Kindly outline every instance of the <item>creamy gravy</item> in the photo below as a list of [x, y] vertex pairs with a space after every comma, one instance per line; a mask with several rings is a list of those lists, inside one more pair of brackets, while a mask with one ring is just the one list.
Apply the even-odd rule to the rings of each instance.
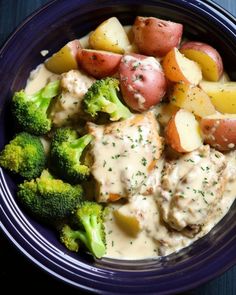
[[122, 197], [128, 197], [136, 194], [140, 192], [144, 185], [146, 186], [147, 179], [155, 167], [157, 159], [159, 158], [162, 151], [162, 139], [158, 134], [158, 125], [154, 115], [150, 112], [143, 114], [138, 114], [126, 120], [105, 125], [97, 125], [92, 123], [88, 123], [89, 132], [95, 137], [92, 144], [92, 154], [94, 157], [94, 163], [91, 169], [92, 174], [99, 184], [99, 191], [97, 200], [101, 202], [114, 201]]
[[135, 196], [129, 200], [133, 208], [143, 208], [144, 216], [142, 223], [142, 231], [134, 238], [123, 231], [115, 221], [113, 211], [117, 209], [118, 206], [123, 206], [120, 204], [110, 205], [110, 211], [106, 221], [107, 241], [107, 257], [121, 259], [138, 259], [153, 258], [159, 256], [168, 255], [190, 245], [191, 243], [204, 236], [223, 218], [228, 211], [236, 197], [236, 169], [232, 166], [236, 167], [235, 152], [233, 160], [232, 154], [226, 156], [231, 166], [229, 170], [231, 169], [232, 177], [226, 185], [224, 195], [216, 204], [215, 208], [209, 216], [206, 223], [202, 227], [198, 234], [192, 237], [187, 236], [177, 231], [169, 231], [166, 226], [161, 220], [156, 200], [159, 197], [154, 195], [144, 196]]
[[45, 86], [48, 82], [54, 80], [52, 79], [57, 79], [59, 76], [47, 70], [47, 68], [43, 65], [45, 64], [39, 64], [35, 70], [31, 71], [30, 75], [27, 81], [25, 89], [26, 93], [31, 94], [35, 93], [36, 92]]
[[[107, 252], [105, 256], [120, 259], [142, 259], [155, 257], [169, 254], [184, 248], [205, 235], [221, 220], [228, 211], [235, 199], [236, 191], [236, 154], [233, 152], [226, 156], [228, 173], [231, 174], [228, 178], [224, 191], [223, 197], [218, 199], [213, 210], [207, 213], [206, 223], [202, 224], [201, 229], [198, 233], [191, 237], [184, 234], [180, 231], [171, 230], [165, 225], [160, 216], [160, 190], [158, 194], [160, 187], [161, 172], [164, 164], [163, 159], [159, 159], [154, 170], [149, 176], [146, 181], [146, 186], [153, 188], [147, 193], [146, 187], [141, 187], [138, 193], [129, 196], [128, 207], [131, 213], [137, 216], [140, 223], [141, 230], [135, 237], [131, 236], [121, 229], [115, 219], [113, 212], [123, 205], [118, 202], [107, 205], [110, 209], [106, 221], [105, 225], [107, 236]], [[58, 76], [48, 71], [42, 63], [31, 73], [25, 89], [27, 93], [33, 93], [47, 84], [50, 79], [58, 79]], [[131, 157], [126, 159], [129, 164], [131, 170], [129, 175], [133, 174], [133, 170], [137, 165], [131, 166], [136, 162], [141, 161], [143, 151], [137, 151], [138, 160]], [[111, 149], [106, 157], [115, 156], [115, 150]], [[191, 172], [193, 177], [199, 177], [199, 168], [195, 172]], [[120, 188], [114, 183], [114, 192], [120, 192]], [[183, 169], [187, 168], [188, 162], [183, 161]], [[111, 187], [113, 180], [112, 172], [109, 180]], [[116, 163], [125, 166], [123, 161]], [[103, 144], [100, 144], [99, 149], [103, 148]], [[87, 42], [87, 36], [83, 42]], [[102, 154], [103, 150], [97, 151]], [[114, 165], [114, 170], [118, 167]], [[203, 174], [199, 178], [205, 177]], [[131, 128], [130, 132], [133, 132]], [[143, 166], [138, 168], [144, 168]]]

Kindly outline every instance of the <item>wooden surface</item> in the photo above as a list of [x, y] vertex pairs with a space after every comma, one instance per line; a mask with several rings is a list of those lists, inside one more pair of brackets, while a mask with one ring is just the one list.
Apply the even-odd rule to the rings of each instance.
[[[82, 292], [74, 289], [56, 280], [47, 274], [43, 272], [30, 262], [9, 243], [2, 233], [0, 233], [0, 284], [1, 290], [7, 290], [4, 292], [0, 291], [1, 294], [11, 294], [15, 288], [17, 293], [32, 294], [36, 292], [61, 292], [65, 294], [82, 294]], [[49, 1], [47, 0], [0, 0], [0, 45], [5, 41], [8, 36], [17, 26], [22, 20], [36, 9]], [[184, 295], [236, 295], [236, 266], [224, 273], [224, 274], [210, 282], [201, 286], [196, 289], [188, 291]], [[236, 0], [214, 0], [216, 2], [236, 16]]]

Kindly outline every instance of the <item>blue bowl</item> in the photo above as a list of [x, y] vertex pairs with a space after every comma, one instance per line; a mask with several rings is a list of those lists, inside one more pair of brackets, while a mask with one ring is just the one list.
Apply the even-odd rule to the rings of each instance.
[[[180, 292], [195, 287], [220, 274], [236, 263], [236, 208], [234, 204], [229, 212], [221, 222], [206, 236], [185, 249], [175, 254], [155, 260], [131, 261], [123, 261], [108, 259], [95, 261], [88, 255], [84, 253], [75, 254], [68, 251], [62, 246], [54, 232], [33, 220], [21, 209], [15, 197], [17, 179], [0, 169], [0, 226], [16, 247], [42, 269], [65, 282], [80, 288], [98, 293], [107, 294], [167, 294]], [[41, 50], [48, 49], [52, 52], [56, 51], [69, 40], [82, 36], [92, 30], [101, 22], [111, 16], [117, 16], [123, 24], [132, 24], [136, 15], [155, 16], [183, 23], [185, 30], [185, 35], [191, 39], [206, 41], [216, 47], [223, 57], [226, 70], [232, 79], [236, 80], [236, 68], [232, 61], [236, 59], [236, 21], [234, 17], [212, 2], [204, 0], [168, 0], [125, 0], [121, 1], [101, 0], [76, 0], [54, 0], [31, 16], [13, 33], [0, 52], [0, 87], [1, 91], [0, 110], [0, 150], [10, 139], [14, 133], [14, 124], [9, 111], [9, 103], [14, 92], [24, 87], [27, 78], [31, 70], [45, 59], [39, 54]]]

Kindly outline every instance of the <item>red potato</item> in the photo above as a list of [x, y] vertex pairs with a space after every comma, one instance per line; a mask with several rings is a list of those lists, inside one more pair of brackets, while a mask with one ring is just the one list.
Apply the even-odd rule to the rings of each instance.
[[180, 48], [180, 52], [182, 53], [188, 58], [198, 63], [201, 67], [203, 75], [204, 78], [209, 81], [218, 81], [221, 77], [223, 73], [223, 64], [222, 59], [218, 51], [211, 46], [205, 43], [199, 42], [190, 41], [183, 44], [184, 45]]
[[74, 69], [78, 69], [77, 59], [76, 58], [77, 54], [81, 49], [81, 45], [79, 40], [76, 39], [69, 42], [64, 46], [57, 52], [55, 53], [45, 61], [45, 65], [48, 70], [52, 72], [57, 74], [61, 74], [70, 70]]
[[205, 117], [200, 121], [200, 125], [204, 140], [205, 143], [209, 144], [213, 147], [220, 151], [228, 151], [234, 149], [236, 149], [236, 114], [216, 114], [209, 116]]
[[133, 27], [134, 37], [134, 41], [138, 48], [141, 53], [154, 56], [161, 57], [165, 55], [173, 48], [179, 46], [182, 37], [183, 29], [183, 25], [175, 22], [167, 21], [153, 17], [144, 17], [138, 16], [135, 20]]
[[216, 111], [213, 104], [212, 103], [210, 98], [200, 87], [185, 83], [177, 83], [173, 86], [171, 95], [169, 97], [171, 105], [172, 104], [178, 107], [189, 111], [196, 115], [196, 116], [203, 117], [216, 113]]
[[98, 79], [113, 75], [118, 69], [120, 61], [122, 57], [122, 55], [110, 52], [88, 49], [80, 49], [82, 50], [78, 51], [77, 58], [79, 65], [89, 74]]
[[195, 62], [187, 58], [182, 54], [180, 52], [177, 48], [173, 48], [172, 50], [167, 53], [162, 62], [162, 64], [165, 75], [170, 81], [175, 82], [182, 82], [191, 84], [196, 85], [202, 80], [202, 74], [200, 66]]
[[198, 148], [202, 145], [202, 137], [201, 137], [199, 124], [195, 117], [191, 112], [182, 109], [178, 110], [170, 120], [166, 126], [165, 135], [166, 142], [176, 151], [182, 153], [192, 152], [194, 150]]
[[157, 60], [153, 57], [148, 57], [143, 55], [135, 54], [127, 54], [122, 57], [119, 68], [119, 74], [121, 91], [124, 99], [128, 106], [137, 111], [141, 112], [147, 110], [151, 107], [159, 103], [162, 99], [166, 92], [167, 85], [165, 77], [161, 66]]

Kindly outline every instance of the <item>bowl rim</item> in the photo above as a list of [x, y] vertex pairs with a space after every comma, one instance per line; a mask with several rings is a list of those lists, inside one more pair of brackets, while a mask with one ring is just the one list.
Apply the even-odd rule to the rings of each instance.
[[[64, 282], [88, 291], [97, 292], [103, 294], [114, 294], [114, 292], [111, 293], [108, 291], [103, 292], [95, 286], [92, 288], [79, 283], [74, 282], [67, 278], [63, 277], [63, 275], [52, 268], [49, 260], [47, 260], [43, 253], [39, 253], [37, 248], [31, 244], [24, 248], [23, 246], [25, 239], [22, 235], [22, 233], [15, 228], [12, 229], [12, 224], [8, 217], [8, 213], [14, 210], [8, 204], [3, 204], [0, 201], [0, 228], [15, 247], [31, 261], [41, 269], [56, 278]], [[218, 268], [215, 268], [214, 271], [207, 276], [186, 285], [170, 290], [159, 293], [158, 294], [170, 294], [178, 292], [182, 292], [196, 287], [218, 276], [234, 265], [236, 262], [236, 256], [232, 257], [225, 263]], [[0, 58], [4, 55], [5, 51], [17, 34], [37, 16], [38, 16], [49, 8], [51, 9], [60, 2], [64, 2], [61, 0], [51, 0], [50, 2], [45, 4], [36, 10], [23, 20], [19, 26], [13, 31], [0, 49]], [[236, 19], [234, 16], [219, 5], [210, 0], [188, 0], [189, 4], [206, 6], [215, 10], [215, 12], [226, 18], [228, 23], [229, 22], [236, 25]], [[0, 193], [1, 197], [6, 195], [11, 199], [11, 194], [8, 190], [2, 169], [0, 167]], [[45, 250], [47, 247], [47, 241], [41, 236], [41, 242], [45, 244]], [[109, 272], [108, 270], [109, 275], [113, 276], [115, 272]], [[21, 220], [25, 223], [23, 216], [19, 216]], [[142, 294], [152, 294], [152, 292], [145, 293], [143, 291]], [[176, 0], [176, 2], [182, 2], [182, 0]], [[78, 1], [82, 3], [86, 1]], [[153, 294], [157, 294], [155, 290]], [[152, 2], [159, 2], [157, 0]], [[44, 260], [44, 263], [40, 262]], [[126, 294], [132, 294], [130, 292]], [[236, 237], [235, 240], [235, 245], [236, 243]]]

